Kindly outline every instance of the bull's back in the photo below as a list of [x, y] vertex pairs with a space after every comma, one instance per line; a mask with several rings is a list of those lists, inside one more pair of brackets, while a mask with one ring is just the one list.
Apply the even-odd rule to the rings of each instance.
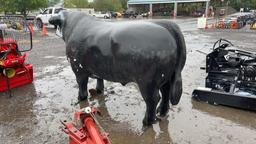
[[113, 25], [113, 28], [111, 32], [111, 38], [112, 38], [114, 42], [120, 43], [122, 51], [123, 50], [136, 50], [140, 53], [141, 52], [152, 54], [152, 52], [163, 51], [170, 54], [173, 52], [171, 51], [176, 49], [176, 45], [175, 40], [165, 28], [161, 26], [151, 23], [152, 22], [136, 21], [138, 22], [124, 23], [117, 23]]

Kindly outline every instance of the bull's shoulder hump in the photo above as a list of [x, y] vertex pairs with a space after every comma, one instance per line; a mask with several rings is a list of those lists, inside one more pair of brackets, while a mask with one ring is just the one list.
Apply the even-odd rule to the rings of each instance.
[[174, 22], [170, 20], [151, 20], [153, 21], [149, 21], [160, 26], [162, 26], [168, 29], [171, 29], [175, 31], [180, 31], [180, 29], [178, 25]]
[[127, 22], [121, 22], [113, 23], [112, 28], [112, 34], [117, 34], [117, 35], [121, 34], [122, 36], [123, 34], [130, 35], [128, 34], [134, 35], [140, 33], [144, 33], [152, 30], [156, 30], [162, 31], [164, 30], [162, 26], [151, 22], [149, 21], [131, 21]]
[[157, 23], [153, 23], [150, 21], [143, 21], [139, 20], [141, 21], [125, 21], [113, 23], [115, 26], [120, 27], [129, 27], [144, 26], [156, 26], [158, 25], [154, 25]]

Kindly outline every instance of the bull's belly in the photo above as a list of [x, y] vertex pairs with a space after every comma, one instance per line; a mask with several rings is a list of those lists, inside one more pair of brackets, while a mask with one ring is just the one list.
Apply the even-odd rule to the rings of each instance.
[[133, 68], [129, 66], [125, 66], [111, 65], [105, 61], [101, 62], [103, 63], [99, 63], [92, 65], [87, 65], [88, 68], [90, 73], [95, 76], [103, 79], [106, 80], [114, 82], [127, 83], [131, 82], [135, 82], [136, 80], [134, 73], [136, 73], [134, 69]]
[[171, 74], [174, 69], [174, 67], [175, 63], [169, 62], [171, 63], [155, 63], [151, 61], [153, 60], [146, 60], [142, 62], [141, 61], [123, 60], [113, 60], [113, 58], [109, 58], [111, 59], [98, 60], [94, 60], [88, 63], [87, 61], [86, 66], [88, 70], [91, 74], [103, 79], [114, 82], [119, 82], [123, 84], [125, 84], [131, 82], [146, 81], [144, 80], [150, 81], [154, 80], [158, 83], [160, 83], [169, 79]]

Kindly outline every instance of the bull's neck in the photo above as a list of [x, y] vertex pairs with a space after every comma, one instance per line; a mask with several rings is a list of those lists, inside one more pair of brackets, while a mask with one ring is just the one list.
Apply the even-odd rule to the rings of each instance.
[[[79, 19], [78, 21], [66, 22], [63, 26], [63, 37], [64, 41], [68, 41], [70, 36], [71, 35], [72, 35], [74, 28], [77, 27], [77, 26], [82, 29], [86, 31], [87, 31], [93, 27], [99, 24], [100, 23], [102, 23], [102, 20], [89, 16], [84, 16], [84, 17]], [[80, 25], [82, 26], [78, 26], [79, 25]], [[82, 25], [81, 24], [82, 22]], [[72, 26], [69, 26], [70, 25]]]

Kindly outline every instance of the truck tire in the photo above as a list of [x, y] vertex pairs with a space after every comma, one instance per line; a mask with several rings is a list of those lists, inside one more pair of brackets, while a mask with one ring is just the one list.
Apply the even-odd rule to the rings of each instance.
[[37, 19], [36, 23], [37, 21], [37, 27], [41, 29], [43, 27], [43, 23], [41, 19]]

